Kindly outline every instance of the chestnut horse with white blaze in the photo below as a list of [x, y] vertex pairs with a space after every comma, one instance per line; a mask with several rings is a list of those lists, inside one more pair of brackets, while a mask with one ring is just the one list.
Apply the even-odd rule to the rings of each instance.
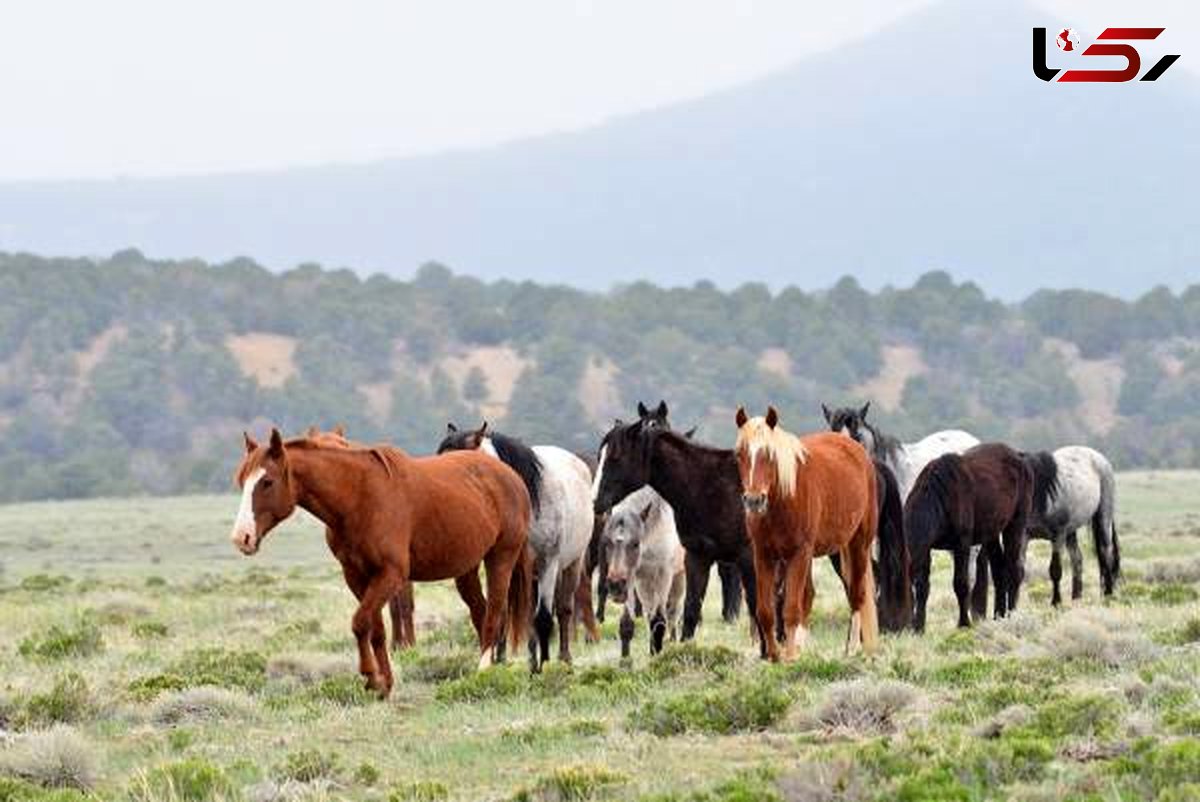
[[526, 548], [532, 505], [521, 477], [498, 461], [473, 451], [416, 459], [391, 446], [347, 447], [305, 438], [285, 442], [276, 428], [264, 447], [245, 435], [246, 452], [235, 474], [243, 495], [230, 538], [243, 555], [255, 555], [267, 534], [300, 506], [325, 524], [328, 545], [342, 567], [345, 582], [360, 602], [350, 625], [358, 645], [360, 671], [368, 687], [387, 697], [394, 685], [381, 608], [409, 582], [431, 582], [477, 574], [481, 562], [487, 572], [487, 608], [480, 632], [480, 669], [492, 664], [492, 651], [506, 622], [512, 647], [523, 642], [532, 607], [532, 559]]
[[[748, 418], [743, 407], [735, 413], [738, 432], [735, 450], [743, 491], [747, 533], [755, 556], [757, 617], [763, 632], [774, 630], [776, 588], [781, 586], [784, 623], [784, 659], [793, 660], [806, 639], [813, 598], [812, 563], [815, 556], [840, 555], [843, 582], [852, 613], [846, 649], [876, 650], [878, 627], [871, 556], [878, 523], [877, 488], [874, 465], [862, 447], [843, 436], [826, 432], [799, 437], [779, 427], [777, 410], [770, 406], [765, 417]], [[779, 661], [778, 644], [769, 636], [766, 640], [767, 659]]]

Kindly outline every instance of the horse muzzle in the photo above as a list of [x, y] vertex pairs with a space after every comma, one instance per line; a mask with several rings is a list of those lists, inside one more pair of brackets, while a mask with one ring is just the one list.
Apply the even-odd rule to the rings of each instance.
[[624, 603], [627, 592], [627, 581], [623, 579], [607, 578], [606, 583], [609, 596], [618, 604]]
[[767, 495], [764, 493], [743, 493], [742, 497], [743, 507], [747, 513], [758, 515], [764, 514], [767, 510], [768, 504]]
[[245, 556], [251, 556], [257, 553], [262, 540], [260, 539], [255, 532], [235, 529], [231, 535], [231, 540], [235, 547]]

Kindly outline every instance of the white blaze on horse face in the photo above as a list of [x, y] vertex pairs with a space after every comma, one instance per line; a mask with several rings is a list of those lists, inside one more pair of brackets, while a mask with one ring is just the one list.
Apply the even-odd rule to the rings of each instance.
[[591, 491], [591, 498], [594, 503], [597, 499], [602, 479], [602, 474], [605, 466], [607, 454], [607, 445], [603, 445], [600, 450], [600, 454], [596, 472], [593, 481]]
[[253, 492], [258, 483], [265, 474], [265, 469], [259, 468], [248, 476], [242, 487], [242, 496], [231, 534], [231, 540], [236, 547], [245, 554], [253, 554], [257, 547], [257, 533], [253, 507]]

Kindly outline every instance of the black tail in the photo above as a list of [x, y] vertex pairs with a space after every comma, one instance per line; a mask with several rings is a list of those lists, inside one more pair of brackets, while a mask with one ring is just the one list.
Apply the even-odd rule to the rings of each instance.
[[909, 549], [904, 532], [904, 511], [900, 497], [898, 484], [892, 471], [880, 461], [875, 461], [880, 510], [876, 540], [879, 546], [878, 577], [879, 593], [878, 608], [879, 622], [882, 630], [890, 632], [901, 631], [912, 622], [912, 591]]
[[741, 576], [736, 564], [728, 562], [718, 562], [718, 575], [721, 583], [722, 611], [723, 620], [729, 623], [735, 622], [740, 615], [741, 605]]
[[[1109, 595], [1113, 592], [1116, 582], [1120, 577], [1120, 553], [1119, 540], [1115, 517], [1115, 480], [1110, 470], [1101, 472], [1101, 497], [1099, 507], [1092, 519], [1091, 526], [1096, 554], [1101, 567], [1101, 575], [1104, 595]], [[1107, 551], [1111, 556], [1106, 566], [1105, 555]]]
[[1032, 471], [1033, 477], [1031, 512], [1035, 521], [1043, 518], [1059, 494], [1058, 466], [1053, 454], [1046, 451], [1022, 453], [1022, 458]]

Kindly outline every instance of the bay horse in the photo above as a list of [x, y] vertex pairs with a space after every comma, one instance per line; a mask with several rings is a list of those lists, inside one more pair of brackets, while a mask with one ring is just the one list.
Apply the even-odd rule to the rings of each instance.
[[484, 620], [479, 633], [480, 669], [492, 664], [492, 650], [506, 626], [512, 644], [524, 639], [531, 608], [532, 560], [525, 547], [531, 515], [530, 497], [519, 475], [498, 461], [474, 452], [416, 459], [389, 445], [359, 448], [325, 444], [306, 438], [284, 441], [278, 429], [272, 429], [268, 444], [260, 445], [245, 433], [245, 453], [235, 475], [242, 496], [230, 537], [235, 547], [246, 556], [257, 553], [265, 537], [300, 506], [325, 524], [327, 543], [341, 565], [346, 584], [360, 602], [350, 625], [358, 645], [359, 669], [369, 688], [385, 698], [394, 686], [381, 608], [407, 584], [477, 575], [481, 564], [486, 567], [488, 592]]
[[529, 530], [529, 545], [535, 557], [534, 578], [537, 600], [534, 622], [535, 637], [529, 642], [531, 667], [537, 672], [549, 658], [549, 646], [556, 614], [558, 622], [559, 660], [571, 662], [570, 642], [573, 626], [575, 598], [595, 520], [590, 498], [591, 471], [583, 461], [567, 450], [549, 445], [528, 446], [519, 439], [489, 430], [485, 421], [477, 430], [461, 430], [451, 422], [438, 449], [439, 454], [463, 450], [476, 450], [514, 469], [525, 485], [532, 503], [533, 512]]
[[[1077, 538], [1077, 530], [1084, 525], [1090, 526], [1099, 567], [1103, 596], [1111, 596], [1120, 575], [1120, 548], [1115, 519], [1115, 475], [1109, 460], [1100, 452], [1086, 446], [1065, 446], [1052, 452], [1042, 451], [1024, 455], [1034, 475], [1034, 495], [1028, 529], [1029, 537], [1051, 541], [1052, 549], [1049, 571], [1053, 586], [1052, 605], [1059, 606], [1061, 602], [1062, 554], [1065, 546], [1070, 555], [1072, 574], [1071, 599], [1081, 598], [1083, 588], [1083, 558]], [[987, 563], [979, 560], [973, 596], [986, 598]]]
[[968, 612], [969, 572], [972, 546], [980, 546], [990, 563], [995, 587], [995, 616], [1001, 618], [1016, 607], [1024, 571], [1026, 533], [1034, 492], [1034, 475], [1021, 453], [999, 443], [987, 443], [975, 447], [962, 454], [945, 454], [931, 461], [922, 471], [905, 504], [904, 524], [912, 561], [914, 589], [914, 629], [924, 631], [932, 549], [951, 551], [954, 562], [953, 586], [959, 605], [958, 627], [971, 626]]
[[[765, 632], [774, 628], [776, 582], [781, 582], [785, 637], [783, 659], [793, 660], [806, 639], [813, 595], [811, 572], [814, 557], [837, 553], [851, 613], [846, 649], [848, 653], [860, 647], [869, 654], [877, 648], [878, 628], [871, 554], [878, 527], [877, 478], [873, 464], [863, 448], [843, 436], [826, 432], [799, 437], [780, 427], [776, 409], [772, 405], [763, 417], [749, 418], [742, 407], [736, 412], [737, 438], [735, 450], [748, 536], [753, 550], [757, 583], [756, 617]], [[767, 645], [767, 659], [779, 661], [778, 645], [771, 638]]]
[[685, 552], [680, 542], [672, 508], [653, 488], [646, 486], [628, 496], [612, 509], [603, 533], [604, 542], [609, 556], [607, 571], [603, 579], [614, 599], [624, 605], [619, 627], [622, 657], [628, 657], [635, 630], [636, 607], [640, 606], [649, 624], [650, 655], [661, 653], [665, 636], [676, 639], [680, 605], [685, 588]]

